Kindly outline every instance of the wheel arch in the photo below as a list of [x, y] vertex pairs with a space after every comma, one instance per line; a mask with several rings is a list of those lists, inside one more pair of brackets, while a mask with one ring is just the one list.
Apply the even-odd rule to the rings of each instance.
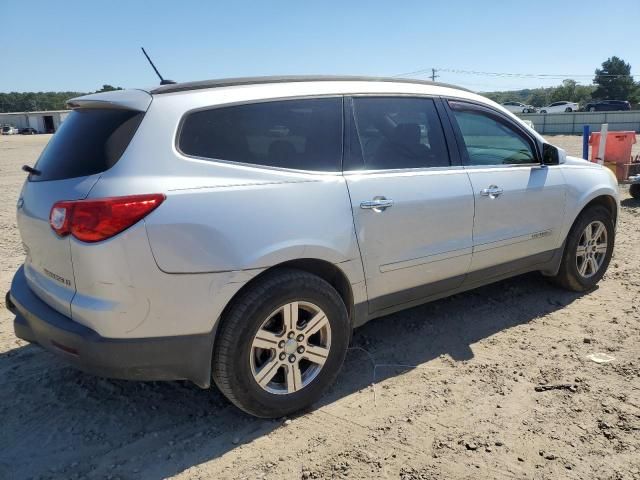
[[595, 196], [588, 201], [577, 213], [573, 219], [571, 223], [571, 228], [573, 226], [581, 214], [589, 208], [596, 206], [602, 206], [608, 210], [612, 214], [614, 226], [617, 222], [618, 210], [618, 205], [616, 199], [611, 195], [607, 193], [600, 193]]
[[347, 275], [340, 266], [325, 260], [314, 258], [301, 258], [282, 262], [267, 268], [251, 279], [237, 291], [229, 301], [223, 310], [219, 320], [221, 320], [237, 299], [257, 282], [267, 275], [272, 275], [279, 270], [284, 269], [294, 269], [302, 271], [318, 276], [329, 283], [338, 293], [343, 301], [352, 324], [353, 326], [355, 313], [354, 293]]
[[563, 242], [582, 213], [591, 207], [599, 205], [607, 209], [612, 214], [614, 226], [616, 225], [618, 213], [618, 203], [614, 194], [610, 189], [599, 189], [592, 192], [584, 198], [578, 203], [581, 207], [574, 209], [573, 212], [572, 218], [568, 218], [565, 227], [561, 236]]
[[[248, 281], [233, 294], [216, 320], [210, 333], [211, 349], [210, 361], [203, 368], [204, 378], [211, 379], [212, 361], [216, 347], [217, 333], [226, 314], [241, 296], [261, 279], [276, 272], [281, 269], [297, 269], [317, 276], [328, 282], [338, 293], [345, 304], [353, 330], [358, 312], [354, 302], [354, 293], [346, 273], [340, 266], [325, 260], [314, 258], [303, 258], [284, 261], [278, 264], [266, 268]], [[209, 382], [197, 383], [203, 388], [209, 388]]]
[[610, 192], [600, 192], [593, 194], [589, 200], [575, 213], [570, 223], [568, 222], [561, 236], [562, 242], [557, 253], [551, 263], [551, 267], [543, 271], [544, 275], [551, 276], [556, 275], [560, 267], [560, 263], [566, 247], [566, 240], [573, 227], [582, 213], [587, 210], [587, 209], [597, 205], [605, 207], [612, 214], [614, 226], [616, 224], [618, 212], [618, 205], [614, 196]]

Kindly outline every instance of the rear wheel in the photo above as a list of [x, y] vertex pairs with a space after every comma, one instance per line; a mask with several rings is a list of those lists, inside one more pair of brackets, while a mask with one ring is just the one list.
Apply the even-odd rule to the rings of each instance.
[[545, 110], [541, 110], [540, 113], [545, 114], [548, 112]]
[[635, 199], [640, 199], [640, 184], [638, 183], [634, 183], [636, 184], [631, 184], [629, 190], [630, 195]]
[[573, 111], [571, 107], [567, 107], [565, 110], [565, 112], [566, 112], [568, 113]]
[[575, 291], [585, 291], [595, 286], [605, 273], [611, 258], [613, 251], [615, 236], [614, 227], [610, 212], [602, 206], [594, 206], [582, 212], [568, 234], [559, 272], [552, 280], [564, 288]]
[[236, 299], [222, 320], [213, 355], [213, 378], [217, 386], [228, 399], [247, 413], [260, 417], [280, 417], [305, 408], [320, 398], [325, 389], [334, 382], [344, 360], [350, 336], [350, 324], [344, 303], [333, 287], [321, 278], [305, 272], [291, 269], [284, 269], [268, 274]]
[[589, 107], [588, 111], [591, 112], [595, 112], [596, 110], [596, 108], [594, 107]]

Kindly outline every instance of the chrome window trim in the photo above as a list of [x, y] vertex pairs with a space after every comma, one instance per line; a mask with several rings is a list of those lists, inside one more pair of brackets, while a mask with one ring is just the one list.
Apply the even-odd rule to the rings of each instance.
[[174, 136], [173, 146], [177, 154], [183, 159], [216, 164], [221, 163], [227, 165], [233, 165], [264, 170], [264, 169], [283, 172], [308, 174], [315, 175], [342, 175], [342, 169], [335, 171], [328, 171], [297, 169], [242, 162], [233, 160], [221, 159], [210, 157], [205, 157], [187, 154], [180, 149], [179, 142], [184, 124], [188, 116], [193, 113], [237, 106], [276, 102], [291, 100], [303, 100], [325, 98], [335, 98], [341, 100], [341, 108], [340, 119], [342, 125], [340, 139], [341, 145], [340, 149], [341, 153], [340, 165], [342, 166], [344, 157], [344, 131], [345, 127], [344, 116], [344, 103], [345, 95], [341, 94], [320, 94], [316, 95], [289, 96], [238, 101], [194, 108], [186, 111], [180, 117]]
[[187, 155], [177, 149], [178, 156], [183, 160], [200, 162], [213, 165], [220, 164], [262, 170], [268, 170], [277, 171], [285, 173], [295, 173], [307, 175], [326, 176], [342, 176], [342, 171], [330, 171], [306, 170], [272, 166], [257, 164], [207, 157], [202, 157]]
[[414, 173], [416, 174], [427, 173], [450, 172], [454, 171], [464, 172], [464, 167], [460, 165], [451, 165], [449, 166], [432, 167], [410, 168], [388, 169], [364, 170], [352, 170], [344, 171], [343, 174], [347, 176], [360, 175], [374, 175], [391, 174]]
[[467, 165], [462, 167], [467, 170], [490, 169], [505, 168], [509, 169], [518, 168], [548, 168], [550, 165], [542, 165], [539, 163], [525, 163], [521, 164], [500, 164], [478, 165]]

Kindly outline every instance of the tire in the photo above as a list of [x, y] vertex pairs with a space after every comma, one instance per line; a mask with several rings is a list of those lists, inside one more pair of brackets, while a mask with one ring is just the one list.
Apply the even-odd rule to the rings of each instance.
[[540, 113], [545, 114], [548, 112], [545, 110], [541, 110]]
[[[607, 269], [613, 252], [615, 237], [615, 231], [610, 212], [602, 206], [593, 206], [585, 210], [578, 216], [567, 237], [559, 271], [555, 277], [551, 277], [554, 282], [565, 289], [578, 292], [590, 290], [600, 281]], [[605, 251], [600, 252], [590, 252], [594, 257], [594, 263], [590, 263], [584, 255], [578, 256], [578, 247], [588, 246], [583, 249], [589, 252], [589, 245], [585, 230], [590, 226], [604, 226], [606, 237], [599, 236], [593, 246], [603, 246], [602, 238], [606, 241]], [[580, 267], [585, 267], [584, 273], [579, 272]], [[586, 268], [583, 262], [587, 262]]]
[[571, 107], [567, 107], [565, 110], [566, 113], [569, 113], [573, 111]]
[[590, 112], [596, 112], [596, 108], [595, 107], [591, 107], [587, 110]]
[[629, 190], [630, 195], [635, 199], [640, 199], [640, 184], [638, 183], [634, 183], [636, 184], [631, 184]]
[[[215, 384], [232, 403], [249, 414], [264, 418], [278, 418], [306, 408], [320, 398], [325, 389], [335, 381], [345, 357], [351, 333], [351, 327], [345, 304], [334, 288], [324, 280], [306, 272], [293, 269], [279, 269], [267, 274], [234, 300], [223, 316], [214, 347], [212, 371]], [[292, 331], [292, 323], [285, 324], [292, 314], [287, 312], [297, 312], [299, 321]], [[311, 333], [320, 323], [324, 326], [315, 333]], [[288, 332], [296, 331], [291, 340]], [[313, 363], [312, 358], [322, 359]], [[312, 357], [318, 351], [321, 355]]]

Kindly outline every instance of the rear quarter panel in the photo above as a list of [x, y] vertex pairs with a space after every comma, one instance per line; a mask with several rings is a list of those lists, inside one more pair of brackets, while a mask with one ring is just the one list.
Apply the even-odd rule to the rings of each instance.
[[152, 249], [160, 270], [170, 273], [231, 271], [267, 267], [297, 258], [318, 258], [335, 264], [354, 259], [358, 256], [348, 195], [343, 178], [338, 176], [294, 181], [261, 182], [170, 191], [162, 207], [147, 218], [146, 223]]

